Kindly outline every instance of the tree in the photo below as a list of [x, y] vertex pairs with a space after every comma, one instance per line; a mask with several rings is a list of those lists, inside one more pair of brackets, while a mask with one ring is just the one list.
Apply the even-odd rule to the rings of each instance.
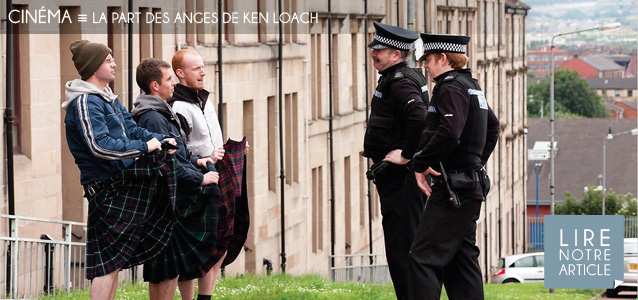
[[[597, 95], [594, 91], [590, 89], [587, 83], [577, 72], [565, 69], [561, 70], [555, 72], [555, 90], [555, 114], [561, 113], [563, 116], [570, 117], [580, 116], [590, 118], [604, 118], [609, 116], [601, 96]], [[533, 95], [534, 102], [527, 102], [528, 117], [540, 117], [540, 99], [544, 100], [544, 111], [549, 117], [550, 105], [550, 81], [551, 77], [547, 76], [538, 83], [533, 83], [528, 86], [528, 95]]]
[[[593, 186], [589, 186], [581, 199], [576, 199], [567, 191], [564, 204], [555, 206], [555, 214], [560, 215], [602, 215], [602, 191], [597, 189]], [[630, 193], [623, 195], [616, 194], [611, 188], [605, 195], [605, 215], [613, 215], [636, 216], [637, 201]]]

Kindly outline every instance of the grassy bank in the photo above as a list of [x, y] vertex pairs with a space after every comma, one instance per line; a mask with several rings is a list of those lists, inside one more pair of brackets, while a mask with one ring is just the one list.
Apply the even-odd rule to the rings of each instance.
[[[212, 299], [273, 300], [326, 300], [330, 299], [353, 300], [369, 299], [380, 300], [386, 300], [396, 299], [391, 285], [379, 285], [352, 283], [333, 283], [318, 275], [291, 276], [287, 275], [275, 275], [271, 276], [244, 276], [230, 277], [220, 280]], [[556, 290], [556, 293], [550, 294], [548, 290], [544, 289], [542, 283], [529, 284], [485, 285], [485, 299], [489, 300], [516, 299], [545, 299], [556, 300], [560, 299], [571, 300], [588, 299], [597, 294], [600, 290]], [[118, 288], [116, 299], [135, 300], [148, 299], [148, 292], [146, 284], [124, 285]], [[88, 291], [76, 291], [70, 294], [61, 294], [54, 297], [43, 297], [40, 299], [59, 299], [72, 300], [87, 299], [89, 295]], [[176, 294], [175, 299], [180, 299], [179, 294]], [[447, 299], [444, 292], [442, 299]]]

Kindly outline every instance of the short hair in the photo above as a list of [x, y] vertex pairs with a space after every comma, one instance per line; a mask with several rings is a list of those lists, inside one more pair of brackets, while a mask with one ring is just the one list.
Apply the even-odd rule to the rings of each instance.
[[[465, 54], [461, 53], [444, 52], [449, 62], [451, 68], [456, 69], [454, 70], [459, 70], [464, 68], [468, 60], [468, 58]], [[434, 53], [430, 53], [427, 55], [433, 55], [437, 60], [441, 58], [441, 54], [443, 53], [435, 52]]]
[[192, 55], [198, 55], [200, 54], [196, 51], [192, 49], [182, 49], [177, 52], [176, 52], [172, 58], [171, 63], [173, 71], [176, 73], [177, 69], [181, 69], [183, 64], [184, 56], [189, 54]]
[[146, 94], [150, 94], [150, 83], [155, 81], [161, 84], [163, 79], [162, 77], [163, 75], [162, 69], [165, 68], [170, 69], [171, 65], [164, 61], [156, 58], [146, 58], [137, 66], [136, 71], [136, 81], [138, 85]]
[[401, 57], [403, 61], [406, 61], [408, 58], [412, 50], [400, 50], [401, 54]]

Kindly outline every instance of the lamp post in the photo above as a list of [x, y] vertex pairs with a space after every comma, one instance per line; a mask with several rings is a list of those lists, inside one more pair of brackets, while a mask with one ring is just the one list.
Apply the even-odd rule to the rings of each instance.
[[622, 135], [630, 133], [633, 135], [638, 135], [638, 128], [633, 129], [615, 134], [612, 134], [611, 126], [608, 127], [608, 133], [605, 137], [603, 144], [603, 162], [602, 185], [602, 215], [605, 215], [606, 192], [606, 144], [607, 140], [611, 140], [616, 136]]
[[606, 135], [604, 140], [603, 143], [603, 165], [602, 186], [602, 215], [605, 215], [605, 204], [606, 196], [605, 198], [606, 186], [606, 141], [609, 140], [613, 139], [613, 136], [611, 126], [609, 126], [608, 130], [608, 134]]
[[540, 238], [540, 231], [541, 233], [540, 225], [539, 204], [539, 175], [542, 169], [542, 163], [535, 163], [536, 183], [536, 226], [534, 234], [534, 239], [535, 243], [534, 248], [537, 248], [539, 244]]
[[555, 154], [554, 147], [555, 139], [554, 122], [555, 124], [554, 115], [554, 49], [555, 47], [554, 42], [555, 38], [562, 36], [596, 30], [603, 31], [621, 28], [621, 24], [616, 22], [598, 26], [593, 28], [570, 32], [561, 33], [552, 37], [551, 42], [551, 51], [550, 58], [551, 62], [550, 71], [551, 76], [550, 83], [550, 193], [551, 199], [550, 214], [554, 216], [555, 196], [554, 190], [555, 188]]

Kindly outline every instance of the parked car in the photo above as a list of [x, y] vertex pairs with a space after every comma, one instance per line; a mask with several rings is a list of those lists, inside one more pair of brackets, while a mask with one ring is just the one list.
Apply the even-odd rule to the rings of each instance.
[[493, 270], [490, 283], [515, 283], [538, 282], [544, 281], [544, 252], [536, 252], [534, 253], [530, 253], [506, 256], [499, 259], [498, 264]]
[[638, 238], [625, 238], [624, 241], [624, 281], [619, 286], [614, 289], [607, 289], [607, 297], [616, 297], [620, 291], [635, 291], [638, 286]]

